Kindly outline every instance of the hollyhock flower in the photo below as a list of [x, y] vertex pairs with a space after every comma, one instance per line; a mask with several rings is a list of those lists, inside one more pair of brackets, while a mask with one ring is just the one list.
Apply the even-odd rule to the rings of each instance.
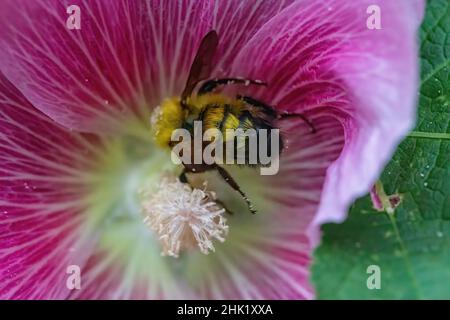
[[[356, 197], [368, 191], [398, 143], [414, 123], [418, 76], [416, 34], [423, 10], [423, 0], [230, 1], [46, 1], [2, 0], [0, 6], [0, 297], [4, 299], [183, 298], [282, 298], [314, 298], [308, 271], [313, 246], [319, 242], [319, 227], [324, 222], [344, 220], [349, 205]], [[212, 172], [193, 176], [193, 188], [175, 180], [181, 169], [170, 161], [170, 155], [153, 144], [150, 120], [152, 112], [164, 99], [181, 94], [194, 56], [203, 36], [212, 29], [217, 31], [220, 41], [211, 77], [237, 76], [268, 81], [268, 88], [235, 88], [282, 110], [302, 112], [315, 124], [316, 134], [301, 120], [284, 121], [282, 127], [287, 147], [281, 157], [280, 172], [273, 176], [260, 176], [258, 170], [229, 167], [230, 173], [247, 193], [259, 212], [251, 215], [242, 199]], [[381, 9], [381, 30], [367, 28], [367, 8], [375, 2]], [[81, 11], [81, 29], [69, 30], [66, 25], [68, 5], [78, 5]], [[82, 287], [72, 290], [67, 286], [68, 266], [79, 266]], [[218, 199], [233, 211], [233, 215], [226, 214]]]

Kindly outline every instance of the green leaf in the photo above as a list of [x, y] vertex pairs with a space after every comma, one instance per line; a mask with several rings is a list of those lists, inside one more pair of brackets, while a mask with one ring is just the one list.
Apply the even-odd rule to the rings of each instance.
[[[351, 207], [348, 220], [341, 225], [331, 224], [323, 226], [323, 241], [314, 254], [314, 264], [312, 270], [312, 278], [319, 299], [417, 299], [450, 299], [450, 2], [446, 0], [433, 0], [428, 2], [426, 15], [421, 32], [421, 49], [422, 77], [420, 97], [419, 118], [416, 130], [400, 146], [392, 160], [384, 171], [380, 180], [387, 195], [401, 195], [401, 202], [392, 214], [375, 210], [369, 196], [360, 199]], [[367, 268], [371, 265], [380, 266], [381, 276], [381, 288], [369, 290], [367, 286], [368, 275]]]

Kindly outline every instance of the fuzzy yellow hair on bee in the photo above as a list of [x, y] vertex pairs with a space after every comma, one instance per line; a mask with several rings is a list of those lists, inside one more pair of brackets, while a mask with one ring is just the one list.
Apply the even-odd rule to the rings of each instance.
[[[171, 144], [171, 136], [174, 130], [182, 128], [189, 129], [195, 120], [202, 121], [203, 132], [209, 129], [219, 129], [226, 139], [226, 129], [237, 129], [240, 125], [239, 115], [241, 115], [244, 105], [242, 101], [230, 98], [220, 94], [206, 94], [186, 99], [187, 108], [183, 108], [180, 97], [169, 98], [164, 100], [161, 105], [154, 112], [152, 118], [152, 126], [154, 138], [157, 144], [162, 147], [169, 147]], [[249, 123], [247, 123], [247, 128], [249, 128]]]
[[229, 128], [234, 130], [238, 128], [240, 124], [239, 117], [241, 116], [244, 105], [240, 100], [230, 98], [220, 94], [205, 94], [187, 100], [188, 107], [192, 105], [193, 113], [197, 119], [199, 116], [203, 126], [203, 131], [211, 129], [218, 129], [227, 141], [227, 137], [226, 133]]
[[174, 98], [169, 98], [164, 100], [161, 105], [156, 108], [153, 112], [151, 122], [154, 139], [157, 144], [162, 147], [169, 147], [171, 139], [172, 134], [175, 130], [183, 127], [183, 123], [185, 118], [186, 112], [181, 106], [179, 96]]

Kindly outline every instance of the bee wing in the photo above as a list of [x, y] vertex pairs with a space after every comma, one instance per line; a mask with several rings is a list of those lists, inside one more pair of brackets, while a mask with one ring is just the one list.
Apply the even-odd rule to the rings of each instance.
[[187, 82], [184, 90], [181, 97], [184, 102], [192, 93], [197, 83], [207, 78], [210, 74], [212, 70], [212, 61], [218, 45], [219, 39], [216, 31], [212, 30], [206, 34], [202, 40], [190, 70]]

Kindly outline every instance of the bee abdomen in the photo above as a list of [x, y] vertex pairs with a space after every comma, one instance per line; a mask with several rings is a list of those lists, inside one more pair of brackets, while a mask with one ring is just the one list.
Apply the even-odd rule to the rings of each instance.
[[[247, 110], [239, 118], [239, 128], [242, 128], [246, 132], [251, 129], [256, 134], [252, 139], [251, 135], [245, 136], [245, 139], [235, 138], [235, 159], [238, 163], [249, 166], [264, 166], [262, 157], [272, 157], [276, 155], [275, 153], [280, 154], [283, 148], [283, 142], [281, 136], [273, 131], [275, 129], [271, 124], [264, 120], [258, 118], [254, 118]], [[272, 150], [272, 138], [278, 139], [278, 144], [274, 144], [277, 150]]]

